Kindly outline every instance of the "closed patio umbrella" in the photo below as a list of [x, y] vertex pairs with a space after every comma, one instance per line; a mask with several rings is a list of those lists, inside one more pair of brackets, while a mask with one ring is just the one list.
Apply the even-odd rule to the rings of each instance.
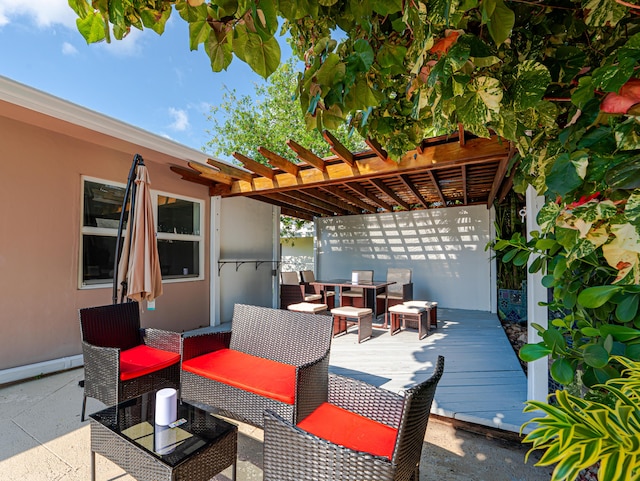
[[[136, 154], [130, 175], [129, 184], [132, 180], [134, 167], [136, 171], [135, 183], [131, 187], [131, 204], [122, 251], [114, 276], [121, 291], [120, 299], [127, 298], [138, 301], [144, 300], [152, 301], [162, 294], [162, 281], [152, 203], [151, 203], [149, 174], [142, 158]], [[114, 286], [114, 303], [117, 303], [117, 292]], [[129, 189], [128, 184], [124, 204], [126, 206]]]

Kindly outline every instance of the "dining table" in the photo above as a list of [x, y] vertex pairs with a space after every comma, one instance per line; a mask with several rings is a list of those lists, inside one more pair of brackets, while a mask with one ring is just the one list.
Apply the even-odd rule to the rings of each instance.
[[[326, 298], [328, 287], [334, 287], [336, 292], [335, 307], [341, 306], [341, 294], [343, 288], [360, 288], [364, 289], [365, 307], [371, 308], [374, 320], [378, 317], [376, 299], [377, 295], [383, 292], [385, 293], [385, 314], [388, 306], [388, 300], [386, 295], [388, 286], [396, 283], [396, 281], [356, 281], [349, 279], [337, 278], [339, 279], [319, 280], [309, 282], [316, 290], [322, 292], [324, 296], [323, 303], [328, 303]], [[386, 328], [386, 315], [384, 324]]]

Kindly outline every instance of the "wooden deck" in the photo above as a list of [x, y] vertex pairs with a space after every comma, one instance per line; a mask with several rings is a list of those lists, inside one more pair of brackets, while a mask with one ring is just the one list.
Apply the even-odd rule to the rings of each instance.
[[[445, 371], [436, 391], [432, 412], [441, 416], [476, 424], [518, 433], [522, 424], [535, 415], [522, 413], [527, 394], [527, 379], [496, 314], [483, 311], [478, 311], [438, 308], [438, 329], [430, 331], [430, 335], [419, 342], [417, 330], [408, 329], [392, 336], [385, 330], [373, 327], [373, 338], [358, 344], [356, 327], [351, 327], [348, 333], [334, 338], [331, 346], [330, 371], [339, 374], [359, 379], [397, 393], [427, 378], [431, 375], [437, 355], [445, 355]], [[200, 329], [192, 332], [230, 330], [229, 323], [224, 323], [219, 326]]]
[[431, 330], [429, 336], [419, 342], [416, 330], [407, 329], [391, 337], [387, 331], [374, 328], [374, 337], [358, 345], [354, 326], [346, 335], [333, 338], [329, 371], [363, 380], [372, 384], [397, 392], [429, 377], [438, 354], [445, 356], [445, 371], [437, 389], [432, 412], [438, 415], [518, 433], [521, 425], [532, 416], [522, 412], [527, 395], [527, 379], [496, 315], [487, 312], [449, 309], [438, 309], [438, 330]]

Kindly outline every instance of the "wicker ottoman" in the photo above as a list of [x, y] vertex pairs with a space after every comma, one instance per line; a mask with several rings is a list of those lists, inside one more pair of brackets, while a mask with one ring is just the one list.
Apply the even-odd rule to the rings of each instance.
[[327, 312], [328, 308], [327, 304], [304, 302], [300, 303], [292, 304], [287, 307], [288, 310], [305, 313], [316, 314]]
[[390, 307], [388, 310], [390, 321], [390, 334], [393, 335], [399, 331], [401, 327], [405, 328], [408, 322], [413, 325], [410, 327], [417, 327], [419, 339], [422, 339], [428, 335], [429, 329], [429, 325], [428, 312], [426, 308], [421, 306], [408, 306], [404, 304], [398, 304]]
[[402, 304], [412, 307], [423, 307], [427, 309], [427, 313], [430, 321], [430, 327], [437, 330], [437, 308], [438, 302], [430, 301], [413, 300], [411, 301], [407, 301]]
[[372, 309], [368, 308], [361, 308], [350, 306], [345, 306], [336, 308], [330, 310], [333, 317], [333, 336], [346, 333], [349, 326], [354, 324], [358, 324], [358, 343], [371, 337], [372, 335]]

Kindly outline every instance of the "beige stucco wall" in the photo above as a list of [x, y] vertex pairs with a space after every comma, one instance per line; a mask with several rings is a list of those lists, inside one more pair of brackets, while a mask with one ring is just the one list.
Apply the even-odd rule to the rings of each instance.
[[[156, 310], [142, 313], [142, 325], [178, 331], [188, 330], [209, 324], [209, 267], [208, 262], [209, 198], [206, 186], [183, 181], [169, 169], [169, 163], [185, 165], [176, 159], [88, 131], [84, 133], [77, 128], [62, 125], [52, 130], [32, 125], [47, 123], [41, 116], [34, 122], [25, 123], [7, 117], [9, 108], [0, 102], [0, 327], [0, 370], [80, 354], [79, 307], [111, 304], [112, 288], [78, 289], [78, 273], [80, 233], [81, 176], [86, 175], [125, 184], [133, 156], [137, 152], [142, 155], [149, 170], [153, 189], [204, 200], [205, 265], [203, 281], [164, 283], [164, 294], [156, 301]], [[69, 127], [72, 136], [61, 133]]]

